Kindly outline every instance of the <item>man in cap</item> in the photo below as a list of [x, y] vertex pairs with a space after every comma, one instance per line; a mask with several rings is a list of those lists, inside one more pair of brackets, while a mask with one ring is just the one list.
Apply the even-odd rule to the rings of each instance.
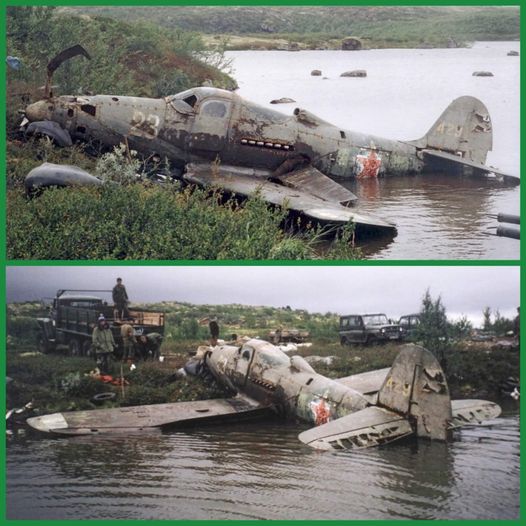
[[109, 374], [110, 356], [112, 356], [116, 346], [110, 326], [103, 315], [101, 314], [98, 319], [97, 324], [92, 333], [92, 343], [93, 349], [96, 355], [96, 358], [99, 369], [102, 374]]

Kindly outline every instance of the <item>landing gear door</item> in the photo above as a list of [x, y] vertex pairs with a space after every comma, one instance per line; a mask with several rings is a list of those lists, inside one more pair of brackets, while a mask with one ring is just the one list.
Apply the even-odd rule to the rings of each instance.
[[196, 110], [197, 112], [194, 118], [190, 136], [188, 143], [188, 147], [192, 149], [204, 151], [208, 153], [218, 154], [226, 146], [228, 135], [228, 128], [230, 120], [232, 105], [230, 101], [214, 98], [208, 98], [203, 101]]

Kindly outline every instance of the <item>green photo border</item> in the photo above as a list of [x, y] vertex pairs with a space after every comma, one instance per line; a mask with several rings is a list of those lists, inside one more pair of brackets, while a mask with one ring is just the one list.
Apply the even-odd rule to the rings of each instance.
[[[3, 276], [0, 288], [0, 295], [5, 305], [6, 297], [6, 266], [13, 266], [121, 266], [159, 266], [163, 265], [180, 266], [186, 265], [203, 266], [229, 265], [258, 266], [363, 266], [487, 266], [500, 267], [502, 272], [506, 272], [506, 267], [520, 267], [521, 296], [521, 305], [525, 297], [524, 282], [524, 248], [522, 243], [520, 249], [520, 260], [463, 260], [459, 261], [447, 260], [429, 261], [425, 260], [357, 261], [346, 262], [338, 261], [285, 261], [281, 262], [255, 261], [149, 261], [62, 261], [6, 260], [6, 215], [4, 210], [0, 220], [0, 254]], [[0, 44], [2, 56], [6, 56], [6, 6], [42, 6], [47, 5], [66, 6], [77, 5], [90, 6], [111, 4], [124, 6], [215, 5], [249, 6], [254, 5], [283, 6], [326, 5], [371, 6], [518, 6], [522, 8], [524, 1], [501, 2], [482, 0], [469, 0], [447, 1], [433, 0], [412, 2], [399, 0], [332, 0], [325, 2], [318, 0], [213, 0], [191, 1], [157, 0], [150, 2], [143, 0], [109, 0], [59, 1], [55, 0], [39, 1], [5, 0], [0, 7], [0, 26], [3, 37]], [[1, 479], [2, 499], [0, 505], [0, 516], [5, 524], [44, 525], [57, 525], [57, 520], [6, 520], [6, 472], [4, 468]], [[0, 159], [0, 170], [5, 178], [0, 190], [1, 203], [6, 203], [6, 137], [4, 132], [0, 137], [0, 147], [3, 153]], [[520, 518], [516, 520], [500, 520], [484, 521], [485, 524], [499, 524], [504, 523], [514, 525], [524, 524], [525, 491], [521, 483], [520, 500]], [[3, 355], [1, 366], [4, 379], [6, 371], [6, 308], [0, 313], [0, 337], [3, 343]], [[165, 524], [169, 523], [202, 525], [223, 524], [230, 521], [211, 520], [207, 521], [167, 521], [153, 520], [149, 524]], [[6, 120], [6, 98], [4, 89], [0, 98], [1, 129], [5, 130]], [[396, 525], [407, 523], [418, 525], [429, 522], [421, 520], [382, 520], [375, 523]], [[521, 89], [521, 152], [525, 150], [525, 141], [522, 133], [524, 129], [525, 113], [522, 109], [523, 98]], [[478, 520], [456, 521], [437, 520], [437, 524], [481, 524]], [[520, 50], [520, 61], [521, 67], [520, 80], [522, 89], [524, 76], [524, 46], [521, 41]], [[0, 65], [1, 85], [6, 86], [6, 65], [3, 59]], [[373, 521], [330, 521], [332, 523], [352, 523], [358, 525], [367, 525]], [[4, 467], [6, 462], [6, 446], [4, 442], [0, 452], [0, 458]], [[92, 520], [90, 524], [102, 525], [117, 522], [113, 520]], [[279, 520], [273, 522], [285, 525], [295, 524], [299, 521]], [[323, 524], [329, 521], [314, 521], [300, 521], [303, 524]], [[4, 407], [6, 403], [5, 384], [0, 396]], [[524, 462], [521, 460], [520, 481], [524, 481]], [[524, 192], [521, 187], [521, 215], [524, 210]], [[136, 520], [119, 520], [118, 524], [133, 524]], [[520, 374], [524, 377], [525, 361], [521, 360]], [[65, 524], [79, 524], [83, 521], [69, 521], [59, 521]], [[521, 437], [526, 427], [522, 421], [520, 425]], [[523, 173], [524, 159], [520, 160], [520, 172]], [[525, 24], [521, 16], [520, 26], [523, 33]], [[523, 412], [525, 403], [522, 399], [519, 408]], [[524, 331], [521, 343], [524, 339]]]

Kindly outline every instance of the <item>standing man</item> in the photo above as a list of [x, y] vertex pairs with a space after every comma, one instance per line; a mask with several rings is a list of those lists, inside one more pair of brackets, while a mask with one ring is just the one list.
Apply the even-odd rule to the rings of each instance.
[[116, 281], [116, 284], [112, 290], [112, 297], [115, 307], [115, 319], [123, 320], [128, 317], [128, 310], [127, 305], [129, 300], [125, 286], [122, 284], [122, 280], [119, 276]]
[[97, 325], [92, 332], [92, 341], [93, 349], [96, 355], [97, 363], [102, 374], [109, 374], [109, 366], [110, 356], [112, 356], [116, 346], [113, 335], [108, 323], [103, 315], [98, 317]]
[[126, 323], [121, 326], [121, 335], [123, 342], [123, 351], [122, 362], [125, 363], [129, 360], [133, 360], [135, 355], [134, 348], [136, 341], [134, 328], [130, 324]]

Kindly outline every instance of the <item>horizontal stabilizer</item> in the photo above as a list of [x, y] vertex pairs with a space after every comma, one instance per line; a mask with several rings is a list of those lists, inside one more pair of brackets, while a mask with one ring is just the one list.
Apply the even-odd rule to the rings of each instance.
[[424, 149], [422, 152], [424, 156], [434, 158], [453, 163], [472, 169], [470, 174], [477, 175], [486, 176], [493, 173], [495, 177], [500, 178], [505, 182], [512, 185], [520, 185], [520, 178], [518, 177], [507, 174], [495, 168], [487, 166], [481, 163], [449, 153], [442, 151], [430, 149]]
[[342, 449], [363, 448], [381, 445], [412, 434], [413, 430], [408, 420], [401, 415], [380, 407], [371, 406], [359, 411], [310, 429], [300, 434], [298, 438], [304, 443], [316, 449], [328, 450], [333, 449]]
[[355, 210], [344, 206], [337, 202], [327, 201], [312, 193], [316, 190], [309, 187], [300, 189], [287, 186], [271, 181], [272, 173], [268, 171], [225, 165], [216, 166], [192, 163], [187, 165], [184, 177], [186, 181], [206, 187], [216, 187], [230, 193], [248, 197], [258, 193], [262, 199], [271, 204], [281, 206], [293, 211], [299, 212], [309, 217], [326, 223], [337, 224], [345, 224], [350, 221], [354, 222], [357, 226], [394, 233], [396, 229], [395, 225], [382, 219], [369, 214], [362, 214]]
[[391, 368], [382, 369], [356, 374], [341, 378], [335, 380], [342, 384], [363, 394], [373, 394], [379, 391], [384, 382], [387, 375]]
[[81, 435], [138, 431], [164, 427], [181, 425], [215, 419], [221, 421], [234, 417], [238, 418], [259, 412], [263, 413], [269, 407], [263, 407], [253, 400], [245, 396], [239, 395], [233, 398], [159, 404], [95, 410], [65, 412], [30, 418], [26, 422], [33, 428], [43, 432], [65, 435]]
[[501, 414], [501, 410], [500, 406], [492, 402], [483, 400], [454, 400], [451, 402], [452, 406], [452, 420], [450, 425], [450, 429], [454, 429], [469, 424], [479, 424], [487, 420], [490, 420], [496, 418]]

